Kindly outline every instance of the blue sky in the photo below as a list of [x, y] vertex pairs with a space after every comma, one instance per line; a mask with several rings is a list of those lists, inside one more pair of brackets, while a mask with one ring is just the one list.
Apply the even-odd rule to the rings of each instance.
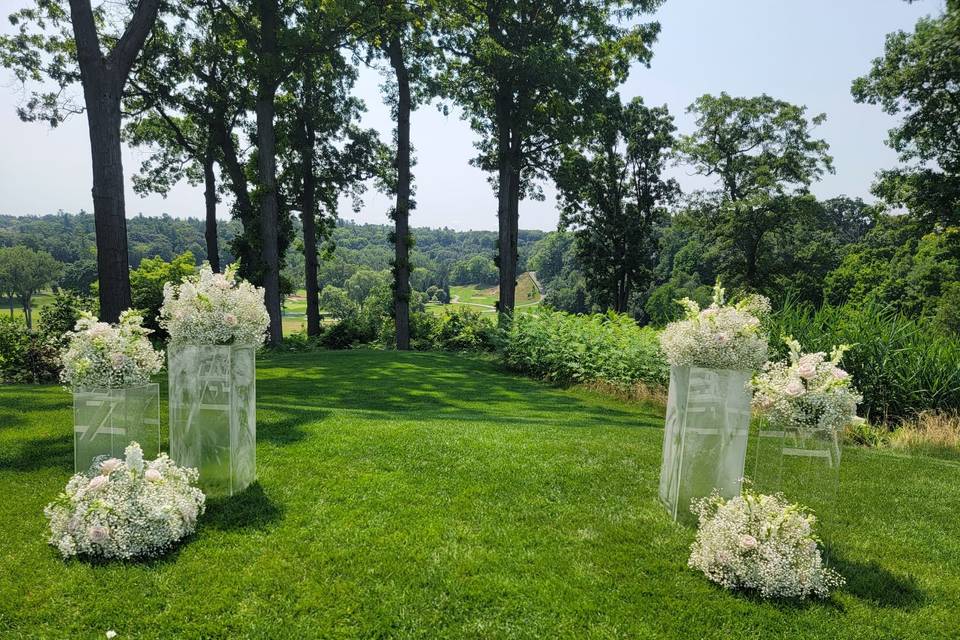
[[[819, 197], [842, 194], [868, 197], [874, 172], [896, 164], [896, 155], [882, 143], [895, 121], [872, 106], [854, 104], [849, 91], [851, 80], [867, 71], [871, 60], [882, 53], [885, 34], [898, 29], [910, 30], [919, 16], [941, 12], [944, 0], [922, 0], [909, 5], [902, 0], [668, 0], [655, 17], [663, 26], [650, 69], [637, 65], [620, 91], [626, 100], [639, 95], [650, 105], [667, 104], [681, 133], [689, 131], [693, 123], [684, 110], [699, 94], [725, 92], [746, 97], [762, 93], [808, 106], [810, 114], [825, 112], [829, 119], [816, 132], [829, 142], [837, 171], [812, 188]], [[21, 123], [14, 114], [20, 91], [7, 70], [0, 70], [0, 209], [0, 213], [24, 214], [92, 209], [88, 142], [85, 119], [78, 116], [53, 131], [38, 123]], [[414, 226], [446, 226], [456, 229], [496, 229], [496, 204], [484, 173], [470, 166], [475, 136], [455, 112], [446, 117], [429, 105], [413, 115], [412, 133], [418, 164], [414, 167], [418, 206], [412, 217]], [[203, 217], [202, 189], [183, 184], [166, 197], [141, 198], [128, 188], [127, 214], [190, 216]], [[389, 141], [391, 126], [387, 109], [380, 103], [378, 73], [364, 70], [355, 91], [368, 103], [365, 126], [377, 127]], [[545, 202], [521, 202], [520, 228], [555, 229], [557, 216], [553, 191], [548, 187]], [[341, 215], [364, 222], [387, 223], [388, 197], [370, 192], [359, 215], [344, 206]], [[687, 191], [704, 185], [703, 181], [680, 166], [671, 170]], [[128, 176], [139, 167], [141, 151], [127, 150], [124, 162]], [[4, 2], [3, 12], [24, 4], [24, 0]]]

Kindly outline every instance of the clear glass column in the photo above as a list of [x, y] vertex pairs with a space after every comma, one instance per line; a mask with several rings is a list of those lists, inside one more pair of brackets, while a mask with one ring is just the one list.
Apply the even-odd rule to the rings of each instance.
[[76, 473], [86, 472], [96, 457], [100, 456], [123, 458], [125, 449], [133, 440], [140, 444], [146, 459], [156, 458], [160, 450], [159, 384], [149, 383], [141, 386], [113, 389], [77, 389], [73, 391], [74, 411], [74, 469]]
[[695, 523], [697, 518], [690, 512], [691, 501], [707, 496], [716, 489], [725, 499], [739, 495], [744, 468], [751, 413], [751, 396], [747, 386], [750, 376], [748, 372], [687, 367], [671, 367], [659, 495], [661, 501], [676, 521]]
[[255, 347], [251, 345], [172, 345], [168, 348], [170, 444], [170, 457], [181, 466], [194, 467], [199, 470], [199, 486], [209, 495], [232, 495], [244, 489], [256, 479], [256, 409], [255, 386]]

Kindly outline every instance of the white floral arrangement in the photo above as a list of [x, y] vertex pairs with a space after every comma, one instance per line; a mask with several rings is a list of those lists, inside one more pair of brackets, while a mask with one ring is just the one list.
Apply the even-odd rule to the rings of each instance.
[[57, 548], [64, 558], [81, 555], [106, 559], [130, 559], [156, 556], [170, 549], [180, 540], [194, 532], [198, 518], [205, 510], [205, 495], [193, 485], [199, 476], [196, 469], [178, 467], [169, 457], [161, 453], [156, 460], [145, 463], [140, 445], [133, 441], [125, 450], [125, 459], [110, 458], [94, 464], [89, 474], [77, 474], [69, 480], [64, 491], [43, 510], [50, 523], [49, 543]]
[[160, 324], [169, 334], [172, 343], [198, 345], [254, 344], [258, 346], [263, 343], [270, 318], [264, 304], [264, 290], [236, 277], [236, 264], [232, 265], [222, 274], [214, 273], [208, 264], [203, 264], [198, 275], [184, 279], [178, 286], [168, 282], [164, 287], [164, 301], [160, 311]]
[[752, 382], [754, 406], [771, 424], [811, 432], [818, 431], [839, 433], [851, 424], [860, 420], [856, 415], [856, 407], [863, 400], [854, 388], [852, 377], [838, 365], [849, 346], [841, 345], [833, 349], [829, 358], [822, 352], [803, 354], [799, 342], [789, 337], [784, 339], [790, 350], [789, 359], [781, 362], [768, 362], [761, 373], [755, 376]]
[[661, 346], [671, 366], [687, 366], [723, 370], [754, 371], [759, 369], [767, 359], [768, 337], [761, 327], [761, 319], [771, 311], [769, 301], [763, 296], [756, 295], [750, 296], [735, 304], [725, 304], [725, 291], [718, 281], [715, 287], [712, 304], [702, 310], [695, 301], [685, 298], [677, 302], [685, 308], [685, 318], [669, 324], [661, 335]]
[[75, 388], [107, 389], [132, 387], [147, 384], [152, 375], [160, 371], [163, 365], [163, 354], [155, 349], [147, 337], [152, 331], [142, 326], [143, 317], [131, 310], [121, 313], [119, 322], [114, 325], [100, 321], [90, 313], [84, 313], [76, 324], [74, 331], [67, 333], [68, 344], [61, 354], [62, 371], [59, 378], [65, 385]]
[[762, 495], [744, 491], [743, 495], [725, 501], [716, 494], [695, 502], [692, 509], [699, 519], [699, 527], [688, 563], [690, 567], [702, 571], [708, 579], [728, 589], [754, 590], [765, 598], [788, 598], [827, 597], [831, 590], [844, 584], [843, 576], [823, 564], [818, 539], [814, 532], [816, 517], [798, 505], [789, 503], [782, 495]]

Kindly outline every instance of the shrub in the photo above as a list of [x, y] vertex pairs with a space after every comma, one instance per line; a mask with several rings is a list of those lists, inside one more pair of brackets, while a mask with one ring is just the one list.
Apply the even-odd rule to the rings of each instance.
[[55, 293], [51, 303], [41, 308], [39, 312], [40, 324], [40, 329], [45, 336], [61, 347], [65, 346], [68, 338], [67, 334], [74, 329], [75, 325], [84, 312], [94, 313], [96, 305], [94, 301], [88, 298], [82, 297], [72, 291], [61, 289]]
[[57, 345], [41, 332], [28, 329], [22, 321], [0, 316], [0, 381], [12, 383], [44, 383], [56, 380], [60, 369], [60, 359]]
[[416, 313], [411, 315], [411, 341], [415, 349], [461, 352], [488, 352], [494, 350], [496, 343], [496, 326], [490, 318], [469, 309], [453, 310], [445, 309], [442, 314]]
[[[953, 410], [960, 406], [960, 339], [945, 335], [935, 322], [923, 319], [910, 319], [891, 307], [872, 302], [836, 306], [825, 304], [818, 308], [787, 302], [770, 317], [771, 344], [778, 347], [777, 338], [791, 335], [809, 349], [826, 351], [836, 344], [853, 345], [843, 358], [844, 367], [854, 378], [863, 398], [861, 413], [873, 423], [890, 423], [908, 419], [925, 410]], [[786, 347], [781, 347], [780, 356], [785, 356]]]
[[536, 312], [514, 316], [509, 328], [501, 337], [501, 346], [506, 364], [512, 369], [535, 377], [562, 383], [583, 383], [600, 380], [622, 385], [631, 385], [641, 382], [651, 385], [664, 385], [668, 379], [669, 371], [660, 348], [657, 330], [647, 327], [641, 328], [628, 316], [613, 313], [584, 316], [542, 309]]

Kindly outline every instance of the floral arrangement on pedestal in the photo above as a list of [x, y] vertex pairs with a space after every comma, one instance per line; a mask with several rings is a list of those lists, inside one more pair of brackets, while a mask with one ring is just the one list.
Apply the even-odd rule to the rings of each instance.
[[862, 398], [853, 387], [852, 376], [839, 366], [844, 354], [850, 347], [844, 344], [834, 348], [829, 357], [823, 352], [803, 354], [799, 342], [789, 337], [784, 340], [790, 349], [789, 360], [781, 362], [768, 362], [761, 373], [755, 376], [752, 382], [754, 393], [753, 405], [772, 425], [791, 428], [806, 432], [818, 431], [840, 433], [849, 425], [859, 420], [856, 415], [856, 408]]
[[70, 479], [63, 493], [43, 510], [50, 524], [49, 543], [57, 548], [64, 558], [80, 555], [108, 559], [129, 559], [155, 556], [170, 549], [179, 541], [194, 532], [198, 517], [205, 511], [204, 493], [192, 485], [197, 479], [197, 470], [178, 467], [163, 453], [153, 461], [144, 461], [141, 447], [134, 441], [125, 450], [125, 459], [111, 458], [95, 462], [88, 474], [77, 474]]
[[818, 539], [814, 532], [816, 518], [798, 505], [789, 503], [782, 495], [762, 495], [744, 491], [742, 495], [725, 501], [716, 494], [696, 502], [692, 508], [699, 520], [699, 528], [688, 563], [690, 567], [702, 571], [708, 579], [728, 589], [754, 590], [765, 598], [788, 598], [827, 597], [831, 590], [844, 584], [843, 576], [823, 564]]
[[265, 339], [265, 332], [269, 323], [269, 316], [264, 304], [264, 290], [236, 277], [236, 263], [226, 269], [223, 274], [213, 272], [208, 264], [203, 264], [196, 276], [184, 279], [178, 286], [168, 282], [164, 287], [164, 301], [160, 311], [160, 325], [169, 333], [171, 342], [179, 344], [208, 345], [249, 344], [261, 345]]
[[736, 304], [725, 304], [725, 291], [718, 280], [715, 287], [712, 304], [702, 310], [695, 301], [685, 298], [678, 301], [685, 308], [685, 318], [669, 324], [661, 334], [661, 346], [668, 362], [673, 366], [690, 366], [708, 369], [748, 371], [758, 370], [767, 359], [768, 338], [761, 325], [761, 321], [770, 311], [770, 303], [765, 297], [757, 295], [748, 296]]
[[143, 317], [130, 309], [121, 314], [119, 322], [114, 325], [100, 321], [89, 313], [82, 314], [73, 331], [67, 334], [68, 344], [61, 354], [62, 370], [60, 376], [62, 382], [72, 388], [114, 389], [138, 386], [149, 383], [151, 376], [161, 370], [163, 365], [163, 353], [154, 349], [147, 337], [152, 331], [142, 326]]

